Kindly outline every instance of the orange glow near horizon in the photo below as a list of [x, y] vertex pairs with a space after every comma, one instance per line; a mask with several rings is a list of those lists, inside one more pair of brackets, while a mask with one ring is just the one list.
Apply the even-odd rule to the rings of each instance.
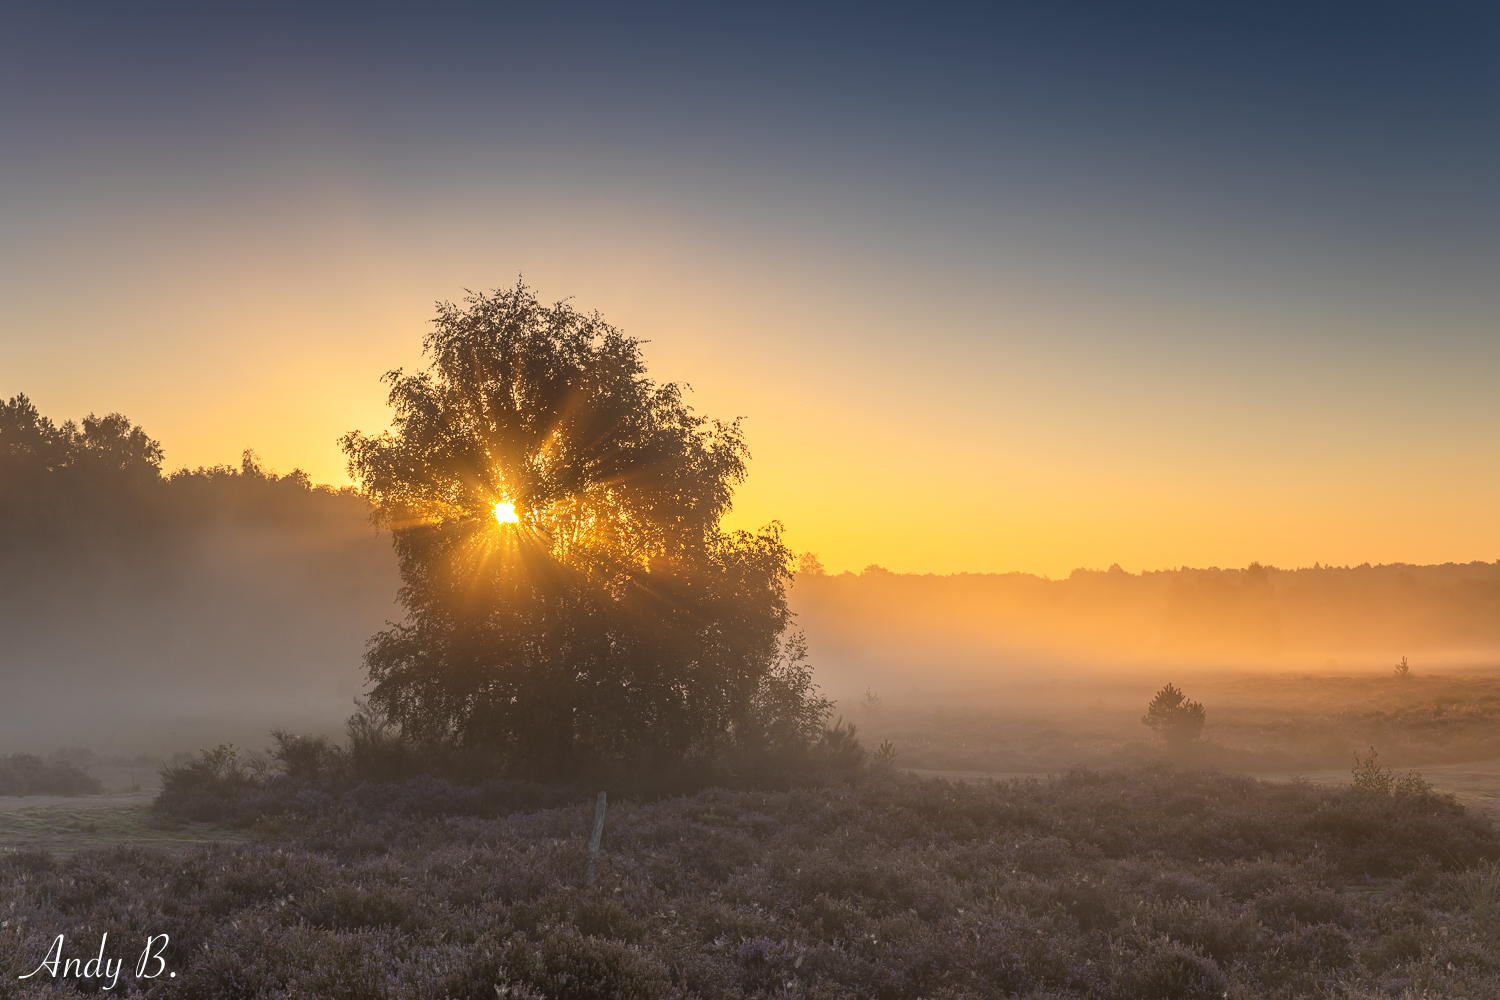
[[[1064, 578], [1072, 569], [1279, 566], [1465, 562], [1500, 558], [1500, 465], [1475, 459], [1494, 452], [1495, 403], [1487, 385], [1500, 346], [1477, 335], [1479, 305], [1420, 302], [1393, 318], [1333, 294], [1300, 312], [1290, 304], [1261, 310], [1226, 293], [1185, 302], [1080, 272], [1067, 278], [1090, 296], [1050, 296], [1009, 278], [980, 293], [926, 271], [918, 288], [882, 273], [878, 258], [831, 279], [807, 250], [736, 244], [621, 209], [599, 224], [610, 238], [560, 245], [553, 220], [528, 221], [523, 208], [505, 215], [509, 244], [494, 247], [453, 235], [488, 229], [457, 218], [396, 244], [346, 231], [318, 214], [265, 227], [262, 241], [224, 242], [211, 267], [168, 232], [198, 232], [191, 219], [134, 242], [83, 296], [17, 279], [0, 318], [26, 335], [5, 354], [0, 396], [24, 391], [54, 421], [119, 410], [164, 444], [167, 469], [235, 462], [247, 446], [282, 474], [301, 467], [316, 483], [348, 484], [336, 439], [353, 428], [376, 434], [390, 423], [383, 372], [418, 368], [434, 299], [460, 300], [464, 289], [508, 284], [519, 267], [545, 301], [567, 296], [644, 341], [650, 378], [691, 384], [686, 403], [710, 418], [741, 416], [753, 458], [725, 527], [752, 529], [779, 519], [793, 550], [816, 552], [831, 573], [877, 564], [900, 573], [1025, 572]], [[1289, 314], [1308, 337], [1357, 329], [1388, 340], [1358, 356], [1265, 339], [1263, 331], [1287, 328]], [[1447, 355], [1399, 339], [1410, 316], [1451, 332]], [[269, 234], [305, 228], [308, 246], [278, 258]], [[947, 346], [929, 350], [914, 330], [949, 330]], [[404, 245], [442, 248], [425, 257], [404, 256]], [[910, 492], [891, 483], [921, 484], [917, 518]], [[258, 220], [244, 218], [231, 230], [257, 233]]]

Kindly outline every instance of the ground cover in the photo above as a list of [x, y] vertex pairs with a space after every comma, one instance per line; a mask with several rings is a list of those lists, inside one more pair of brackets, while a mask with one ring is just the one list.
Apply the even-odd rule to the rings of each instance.
[[1347, 789], [1148, 767], [1114, 772], [1078, 771], [1051, 779], [955, 784], [879, 770], [850, 780], [768, 790], [722, 790], [612, 804], [593, 882], [587, 876], [593, 802], [499, 810], [495, 800], [454, 792], [457, 808], [445, 808], [442, 785], [425, 778], [392, 790], [301, 788], [245, 842], [172, 851], [124, 846], [63, 856], [38, 850], [0, 856], [0, 996], [40, 996], [52, 986], [18, 982], [60, 932], [91, 954], [103, 933], [122, 943], [170, 932], [172, 981], [121, 979], [121, 993], [141, 988], [176, 998], [217, 997], [874, 997], [1102, 996], [1107, 997], [1500, 996], [1500, 836], [1489, 822], [1440, 794], [1362, 795]]
[[1500, 675], [1475, 673], [1466, 675], [1409, 677], [1258, 674], [1175, 678], [1186, 692], [1206, 706], [1208, 719], [1201, 742], [1182, 755], [1169, 758], [1162, 743], [1140, 721], [1153, 688], [1171, 677], [1127, 687], [1118, 681], [1088, 685], [1090, 698], [1032, 695], [990, 705], [978, 697], [965, 707], [938, 704], [911, 709], [895, 698], [857, 701], [846, 708], [870, 743], [891, 740], [903, 765], [921, 769], [1007, 773], [1051, 773], [1077, 766], [1110, 767], [1163, 759], [1175, 764], [1239, 772], [1292, 774], [1349, 769], [1355, 755], [1376, 746], [1384, 763], [1407, 769], [1500, 759]]
[[248, 841], [249, 833], [201, 823], [172, 824], [172, 828], [165, 828], [150, 808], [151, 793], [128, 793], [68, 798], [53, 796], [0, 799], [0, 854], [41, 850], [61, 855], [121, 846], [134, 846], [181, 849], [214, 843]]

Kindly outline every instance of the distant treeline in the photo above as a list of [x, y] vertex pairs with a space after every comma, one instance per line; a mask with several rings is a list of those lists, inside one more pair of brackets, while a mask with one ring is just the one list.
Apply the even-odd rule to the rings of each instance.
[[161, 445], [121, 413], [54, 424], [23, 395], [0, 404], [0, 752], [69, 744], [126, 751], [194, 749], [228, 739], [260, 742], [275, 725], [338, 729], [364, 683], [360, 657], [366, 638], [393, 615], [398, 579], [388, 536], [376, 535], [366, 501], [353, 490], [315, 486], [301, 470], [277, 476], [246, 451], [238, 464], [164, 472]]
[[1243, 569], [1183, 569], [1140, 573], [1079, 570], [1063, 581], [1022, 574], [906, 575], [871, 566], [859, 574], [823, 575], [813, 571], [799, 574], [793, 601], [809, 634], [847, 653], [882, 658], [966, 654], [983, 659], [999, 654], [1109, 663], [1179, 661], [1210, 665], [1370, 666], [1410, 655], [1420, 664], [1482, 662], [1500, 650], [1500, 562], [1467, 564], [1322, 567], [1288, 570], [1255, 564]]
[[263, 468], [252, 451], [246, 450], [238, 467], [223, 465], [164, 473], [162, 445], [121, 413], [85, 417], [80, 425], [71, 420], [59, 425], [39, 413], [27, 397], [20, 394], [0, 404], [0, 551], [10, 555], [105, 546], [107, 551], [140, 555], [141, 546], [154, 551], [168, 538], [219, 520], [290, 525], [307, 529], [366, 515], [367, 505], [353, 490], [314, 486], [301, 469], [279, 476]]

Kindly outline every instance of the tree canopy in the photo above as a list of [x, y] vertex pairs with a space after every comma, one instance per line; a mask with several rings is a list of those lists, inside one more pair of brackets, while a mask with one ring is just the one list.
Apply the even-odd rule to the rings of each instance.
[[153, 480], [159, 475], [163, 454], [160, 444], [122, 414], [114, 413], [101, 417], [91, 413], [83, 419], [81, 427], [71, 419], [59, 427], [41, 414], [26, 395], [20, 394], [0, 403], [0, 467], [12, 481], [20, 477], [65, 469], [81, 469], [96, 473], [112, 472]]
[[803, 740], [820, 731], [829, 705], [813, 695], [803, 644], [786, 638], [791, 555], [775, 522], [755, 533], [721, 531], [720, 522], [746, 473], [747, 451], [740, 425], [699, 417], [683, 400], [683, 386], [648, 379], [639, 341], [565, 303], [545, 307], [523, 283], [513, 289], [472, 295], [460, 306], [441, 304], [423, 349], [431, 362], [425, 371], [388, 373], [394, 430], [374, 436], [352, 431], [342, 439], [351, 474], [374, 503], [377, 522], [392, 530], [401, 570], [406, 619], [372, 638], [367, 654], [372, 699], [408, 736], [429, 743], [496, 750], [518, 766], [565, 767], [588, 761], [672, 757], [753, 739], [762, 744]]
[[0, 401], [0, 555], [36, 561], [26, 573], [13, 572], [4, 585], [21, 589], [37, 581], [31, 574], [43, 571], [50, 578], [65, 565], [81, 577], [98, 573], [100, 562], [128, 568], [131, 574], [146, 573], [149, 566], [182, 565], [182, 558], [202, 545], [201, 533], [216, 526], [275, 525], [302, 533], [360, 521], [365, 503], [350, 489], [315, 487], [301, 469], [280, 476], [264, 468], [253, 451], [246, 449], [238, 466], [220, 465], [162, 473], [163, 451], [158, 441], [120, 412], [57, 423], [42, 414], [24, 393]]
[[122, 414], [88, 415], [80, 425], [70, 420], [60, 426], [41, 414], [25, 394], [0, 401], [0, 550], [23, 546], [47, 546], [65, 538], [125, 532], [141, 521], [153, 489], [161, 484], [162, 446]]

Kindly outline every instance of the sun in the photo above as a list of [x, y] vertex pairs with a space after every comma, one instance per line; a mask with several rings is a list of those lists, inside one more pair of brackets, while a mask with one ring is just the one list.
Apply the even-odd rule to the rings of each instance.
[[512, 524], [520, 522], [514, 503], [502, 501], [494, 504], [493, 509], [496, 520], [501, 524]]

